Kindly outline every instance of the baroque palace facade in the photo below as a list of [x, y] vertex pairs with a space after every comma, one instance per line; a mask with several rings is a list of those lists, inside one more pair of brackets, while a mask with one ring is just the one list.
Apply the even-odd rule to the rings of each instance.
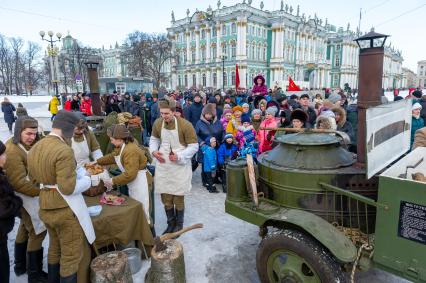
[[[180, 88], [199, 87], [228, 88], [235, 87], [235, 65], [238, 64], [240, 83], [240, 87], [251, 88], [253, 78], [258, 74], [263, 74], [269, 87], [277, 85], [285, 88], [290, 75], [299, 86], [310, 88], [343, 88], [346, 82], [352, 88], [357, 88], [358, 56], [358, 47], [354, 39], [360, 35], [350, 30], [349, 23], [346, 29], [336, 27], [317, 17], [305, 16], [297, 5], [296, 9], [282, 2], [280, 10], [274, 11], [264, 11], [262, 1], [259, 9], [251, 6], [251, 0], [228, 7], [222, 7], [219, 0], [215, 11], [210, 6], [206, 12], [198, 11], [192, 14], [187, 9], [186, 18], [175, 20], [173, 11], [171, 27], [167, 29], [169, 38], [172, 42], [171, 85], [173, 89]], [[400, 52], [387, 45], [385, 51], [383, 88], [401, 87], [403, 59]]]

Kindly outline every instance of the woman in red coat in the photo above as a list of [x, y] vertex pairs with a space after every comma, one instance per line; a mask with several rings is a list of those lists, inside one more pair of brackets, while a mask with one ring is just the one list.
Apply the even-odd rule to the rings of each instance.
[[[258, 136], [257, 136], [259, 144], [259, 153], [263, 153], [264, 152], [272, 149], [273, 140], [274, 140], [275, 131], [269, 130], [259, 130], [258, 132]], [[277, 128], [278, 122], [275, 117], [275, 115], [278, 111], [277, 107], [273, 106], [269, 106], [266, 111], [265, 120], [261, 122], [260, 127], [261, 128], [265, 127], [266, 128]]]
[[68, 98], [67, 99], [64, 104], [64, 110], [69, 111], [73, 110], [72, 109], [71, 106], [71, 101], [72, 97], [70, 95], [66, 97]]
[[83, 98], [81, 102], [80, 109], [83, 114], [87, 116], [92, 116], [92, 102], [89, 96], [86, 94], [87, 95], [83, 95]]

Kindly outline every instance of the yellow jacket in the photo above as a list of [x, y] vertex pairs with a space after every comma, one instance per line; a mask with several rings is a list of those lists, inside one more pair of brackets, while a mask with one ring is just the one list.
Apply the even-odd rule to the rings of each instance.
[[58, 98], [56, 96], [52, 97], [52, 98], [49, 103], [49, 110], [53, 116], [54, 115], [57, 114], [58, 110], [59, 102]]

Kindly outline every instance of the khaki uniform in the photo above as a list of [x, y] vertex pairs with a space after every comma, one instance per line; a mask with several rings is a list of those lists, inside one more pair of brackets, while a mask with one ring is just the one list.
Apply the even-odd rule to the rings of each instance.
[[[89, 148], [90, 152], [93, 152], [100, 149], [100, 146], [93, 132], [89, 130], [82, 135], [76, 136], [75, 133], [73, 137], [76, 142], [83, 142], [85, 137], [86, 140]], [[84, 137], [83, 136], [84, 134]]]
[[[43, 188], [40, 192], [40, 218], [45, 224], [49, 234], [50, 244], [49, 242], [48, 264], [60, 264], [60, 274], [63, 278], [78, 272], [78, 282], [88, 282], [90, 259], [90, 247], [83, 231], [77, 219], [65, 200], [56, 189], [47, 189]], [[73, 150], [58, 137], [49, 135], [32, 147], [28, 157], [28, 170], [30, 178], [37, 184], [52, 185], [57, 184], [60, 191], [65, 195], [71, 195], [74, 191], [76, 183], [76, 164], [74, 158]]]
[[[189, 144], [199, 143], [196, 134], [196, 133], [191, 123], [186, 120], [182, 118], [176, 118], [178, 126], [178, 133], [179, 141], [181, 145], [186, 146]], [[177, 210], [184, 210], [184, 195], [177, 195], [162, 193], [161, 195], [161, 199], [166, 209], [171, 209], [175, 206]], [[163, 120], [160, 116], [154, 123], [151, 135], [161, 140], [161, 132], [163, 124]], [[172, 130], [176, 129], [175, 121], [173, 120], [169, 123], [164, 123], [164, 128], [168, 130]], [[167, 158], [167, 156], [164, 157]]]
[[[22, 148], [12, 142], [10, 138], [6, 143], [6, 153], [9, 157], [5, 165], [5, 170], [9, 181], [17, 192], [30, 197], [35, 197], [39, 195], [40, 191], [31, 181], [27, 179], [27, 155]], [[16, 238], [16, 243], [23, 243], [28, 241], [27, 250], [29, 252], [40, 250], [42, 246], [42, 243], [46, 235], [46, 231], [36, 235], [30, 216], [26, 210], [22, 207], [21, 212], [21, 219]], [[24, 146], [27, 151], [31, 148]]]
[[[147, 158], [144, 152], [138, 145], [136, 142], [126, 144], [121, 156], [121, 162], [125, 168], [125, 172], [119, 175], [112, 178], [113, 184], [116, 185], [125, 185], [129, 183], [134, 180], [137, 176], [139, 170], [146, 169], [147, 162]], [[97, 162], [100, 165], [111, 165], [116, 163], [114, 157], [119, 155], [120, 149], [116, 148], [112, 152], [105, 156], [98, 159]], [[148, 176], [149, 173], [147, 171], [147, 179], [149, 179]]]

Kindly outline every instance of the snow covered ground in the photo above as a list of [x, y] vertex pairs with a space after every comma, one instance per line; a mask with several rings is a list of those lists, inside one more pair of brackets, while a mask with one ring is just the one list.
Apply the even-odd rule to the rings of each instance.
[[[184, 248], [187, 283], [216, 282], [246, 282], [255, 283], [259, 282], [256, 271], [255, 262], [256, 249], [260, 241], [257, 227], [230, 216], [224, 212], [225, 193], [209, 194], [201, 185], [200, 172], [196, 171], [193, 177], [193, 187], [191, 193], [185, 197], [186, 206], [185, 225], [204, 223], [204, 228], [189, 232], [179, 238]], [[38, 118], [45, 129], [50, 129], [51, 124], [49, 119], [50, 115], [47, 110], [47, 103], [51, 97], [37, 98], [30, 97], [36, 101], [22, 101], [29, 114]], [[357, 273], [357, 282], [393, 283], [406, 281], [379, 270], [374, 269], [366, 273]], [[13, 231], [9, 235], [9, 240], [8, 244], [11, 264], [11, 282], [22, 283], [27, 282], [27, 276], [23, 275], [16, 278], [13, 269], [13, 253], [14, 241], [19, 223], [17, 218]], [[158, 194], [155, 198], [156, 218], [156, 232], [160, 233], [165, 230], [166, 224], [165, 214]], [[135, 283], [143, 282], [145, 274], [151, 263], [147, 259], [138, 273], [133, 276]], [[0, 119], [0, 139], [5, 142], [10, 136], [4, 121]], [[48, 243], [47, 237], [43, 244], [45, 251], [44, 269], [47, 270], [47, 264], [46, 259]], [[17, 103], [13, 96], [12, 102]]]

